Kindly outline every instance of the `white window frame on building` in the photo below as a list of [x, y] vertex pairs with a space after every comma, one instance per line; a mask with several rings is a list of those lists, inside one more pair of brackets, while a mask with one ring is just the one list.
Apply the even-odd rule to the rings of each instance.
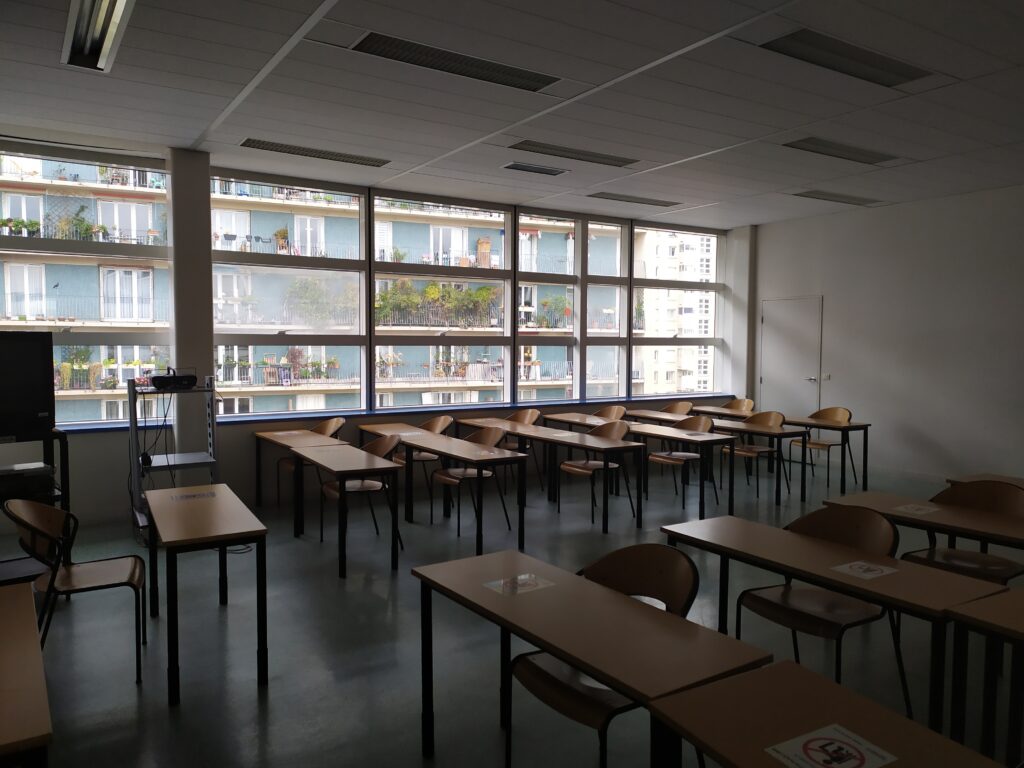
[[214, 271], [214, 307], [216, 322], [224, 324], [238, 324], [250, 322], [251, 305], [246, 300], [252, 297], [252, 273], [244, 271], [228, 272]]
[[[100, 295], [101, 319], [105, 321], [153, 322], [154, 318], [154, 306], [155, 270], [150, 267], [128, 267], [100, 265]], [[114, 297], [108, 296], [107, 275], [114, 273]], [[141, 295], [140, 287], [148, 283], [148, 298]], [[129, 288], [127, 297], [123, 280], [126, 276], [129, 280]], [[112, 306], [113, 314], [109, 311]]]
[[42, 159], [35, 157], [26, 157], [4, 154], [2, 160], [2, 165], [0, 165], [0, 171], [3, 175], [14, 176], [21, 178], [26, 176], [35, 177], [40, 177], [42, 174]]
[[[97, 203], [97, 224], [108, 228], [107, 238], [113, 241], [147, 244], [153, 227], [153, 205], [149, 203], [137, 203], [128, 201], [99, 199]], [[126, 213], [129, 221], [122, 221]]]
[[218, 401], [218, 415], [231, 415], [248, 414], [253, 412], [253, 398], [250, 396], [223, 396]]
[[211, 212], [212, 228], [214, 240], [214, 248], [220, 250], [242, 251], [248, 249], [251, 241], [246, 238], [250, 236], [250, 212], [241, 210], [212, 208]]
[[293, 248], [293, 255], [318, 258], [326, 256], [325, 227], [325, 218], [321, 216], [313, 216], [297, 213], [294, 217]]
[[[44, 220], [44, 195], [31, 195], [20, 193], [3, 193], [3, 220], [0, 225], [4, 226], [7, 219], [19, 219], [25, 221], [38, 221], [41, 227]], [[13, 236], [21, 235], [26, 237], [29, 233], [25, 228], [17, 232], [9, 232]], [[29, 206], [30, 202], [35, 204], [37, 211], [35, 215], [29, 214]]]
[[468, 227], [449, 225], [430, 225], [430, 253], [435, 265], [454, 267], [469, 267], [478, 265], [471, 263], [468, 239]]
[[[101, 401], [101, 420], [108, 421], [124, 421], [128, 419], [128, 403], [126, 399], [109, 399]], [[138, 418], [148, 420], [154, 420], [163, 416], [163, 412], [157, 413], [157, 399], [153, 397], [140, 397], [137, 401]], [[112, 406], [116, 412], [116, 416], [108, 415]]]
[[[46, 316], [46, 277], [44, 264], [16, 263], [4, 263], [4, 284], [6, 313], [8, 317], [17, 318], [23, 316], [28, 320]], [[37, 295], [33, 295], [31, 274], [37, 275], [38, 286], [41, 292]], [[12, 292], [12, 287], [17, 282], [21, 283], [20, 290]], [[15, 304], [20, 295], [22, 312]], [[15, 276], [11, 273], [20, 273]]]

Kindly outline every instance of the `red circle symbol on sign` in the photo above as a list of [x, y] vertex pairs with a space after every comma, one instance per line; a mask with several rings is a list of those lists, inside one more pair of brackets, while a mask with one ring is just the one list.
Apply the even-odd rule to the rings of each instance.
[[822, 768], [862, 768], [866, 763], [866, 757], [856, 746], [842, 740], [818, 737], [808, 740], [803, 744], [802, 749], [804, 756], [816, 766], [822, 766]]

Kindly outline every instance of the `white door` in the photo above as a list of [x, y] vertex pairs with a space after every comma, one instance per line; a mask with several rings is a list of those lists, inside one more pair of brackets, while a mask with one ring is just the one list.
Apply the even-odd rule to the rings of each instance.
[[793, 417], [806, 416], [820, 408], [822, 296], [762, 300], [761, 309], [760, 393], [755, 405], [757, 410], [774, 410]]

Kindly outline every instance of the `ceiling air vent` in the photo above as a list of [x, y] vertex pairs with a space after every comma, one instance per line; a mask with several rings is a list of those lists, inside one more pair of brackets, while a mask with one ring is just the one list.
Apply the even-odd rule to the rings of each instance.
[[783, 146], [817, 154], [843, 159], [866, 164], [879, 164], [893, 161], [900, 158], [882, 153], [817, 137], [808, 137], [803, 139], [785, 143]]
[[361, 39], [351, 50], [431, 69], [529, 91], [538, 91], [558, 81], [559, 78], [429, 46], [372, 32]]
[[662, 200], [609, 192], [601, 192], [588, 195], [588, 197], [592, 198], [644, 205], [662, 207], [672, 207], [682, 204], [678, 202]]
[[801, 29], [792, 33], [762, 44], [763, 48], [797, 59], [854, 77], [888, 87], [897, 86], [931, 75], [931, 72], [875, 52], [808, 29]]
[[539, 165], [517, 162], [513, 162], [503, 166], [506, 169], [551, 176], [556, 176], [565, 173], [567, 169], [562, 169]]
[[262, 150], [350, 164], [375, 167], [381, 167], [389, 164], [390, 160], [293, 145], [257, 139], [247, 138], [240, 145], [244, 147]]
[[810, 190], [792, 194], [795, 196], [858, 206], [871, 206], [885, 204], [885, 201], [819, 190]]
[[639, 161], [629, 158], [609, 155], [557, 145], [528, 140], [524, 140], [509, 146], [509, 149], [519, 150], [581, 161], [617, 167], [625, 167]]

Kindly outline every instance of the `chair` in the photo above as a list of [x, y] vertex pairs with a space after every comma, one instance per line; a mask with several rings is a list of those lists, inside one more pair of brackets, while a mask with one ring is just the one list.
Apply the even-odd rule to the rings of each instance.
[[[852, 418], [852, 414], [849, 409], [842, 407], [828, 407], [812, 413], [809, 418], [821, 419], [848, 424]], [[842, 442], [836, 442], [820, 439], [807, 439], [807, 448], [811, 451], [826, 451], [826, 487], [830, 487], [830, 452], [832, 447], [841, 446]], [[795, 438], [789, 441], [788, 452], [788, 463], [792, 466], [792, 452], [794, 445], [801, 445], [801, 439]], [[847, 443], [853, 474], [854, 484], [857, 484], [856, 466], [853, 458], [852, 447]], [[815, 466], [812, 452], [810, 464], [812, 475], [814, 475]]]
[[[795, 660], [799, 663], [798, 631], [835, 642], [834, 680], [841, 684], [843, 636], [848, 629], [888, 617], [907, 716], [912, 717], [910, 697], [900, 645], [896, 618], [894, 612], [861, 600], [821, 588], [793, 584], [788, 577], [784, 584], [746, 590], [738, 596], [736, 612], [736, 638], [741, 639], [741, 616], [743, 607], [766, 619], [790, 629]], [[892, 557], [898, 547], [898, 534], [894, 525], [879, 513], [862, 507], [838, 505], [816, 510], [796, 520], [785, 529], [795, 533], [854, 548], [869, 555]]]
[[693, 407], [693, 403], [688, 401], [677, 401], [672, 403], [671, 403], [662, 409], [663, 412], [682, 416], [690, 413]]
[[[329, 437], [335, 437], [338, 432], [345, 423], [345, 419], [341, 417], [333, 417], [317, 424], [310, 431]], [[279, 459], [277, 465], [276, 483], [277, 497], [277, 504], [280, 505], [281, 472], [283, 468], [286, 472], [294, 472], [296, 459], [292, 454]]]
[[145, 564], [142, 558], [134, 555], [76, 563], [71, 560], [71, 554], [78, 527], [78, 520], [73, 514], [52, 506], [33, 501], [14, 499], [4, 503], [4, 511], [16, 526], [20, 545], [25, 552], [47, 566], [49, 572], [39, 577], [35, 583], [36, 589], [45, 593], [38, 619], [41, 632], [41, 646], [45, 644], [58, 596], [119, 587], [128, 587], [133, 591], [135, 607], [135, 643], [136, 683], [141, 683], [141, 646], [147, 643], [144, 617], [146, 609], [145, 576]]
[[[414, 450], [412, 456], [414, 464], [419, 463], [423, 472], [428, 491], [432, 493], [431, 479], [427, 471], [426, 464], [432, 462], [441, 460], [438, 455], [423, 450]], [[454, 421], [453, 417], [449, 415], [442, 415], [427, 420], [418, 426], [422, 429], [437, 434], [443, 434]], [[391, 460], [398, 464], [405, 466], [405, 451], [395, 453]]]
[[[573, 476], [589, 477], [590, 481], [591, 499], [591, 523], [595, 522], [596, 495], [595, 490], [596, 473], [604, 470], [604, 461], [592, 458], [591, 452], [585, 450], [586, 458], [581, 460], [567, 459], [560, 464], [560, 471]], [[611, 421], [593, 428], [586, 434], [617, 440], [623, 439], [630, 428], [625, 421]], [[620, 464], [616, 462], [608, 461], [608, 468], [609, 472], [621, 472], [624, 479], [631, 509], [635, 518], [635, 513], [628, 476]], [[561, 503], [561, 483], [559, 482], [557, 497], [557, 510], [560, 515]]]
[[[461, 535], [461, 487], [463, 481], [474, 479], [480, 483], [489, 478], [494, 478], [505, 517], [508, 530], [512, 530], [511, 524], [503, 494], [493, 471], [474, 467], [446, 467], [434, 471], [433, 478], [447, 489], [455, 486], [457, 493], [457, 537]], [[496, 446], [504, 437], [506, 433], [504, 429], [497, 427], [485, 427], [463, 439], [468, 442], [491, 448]], [[433, 495], [431, 492], [430, 501], [430, 520], [433, 521]], [[482, 514], [482, 510], [476, 510], [476, 501], [475, 496], [471, 494], [471, 500], [475, 510]]]
[[[688, 476], [689, 462], [700, 462], [700, 454], [696, 453], [677, 450], [670, 444], [674, 441], [669, 441], [671, 450], [649, 453], [648, 462], [664, 466], [669, 466], [672, 471], [674, 490], [678, 495], [679, 489], [676, 479], [676, 467], [683, 467], [684, 471], [683, 484], [688, 483]], [[686, 418], [674, 423], [673, 428], [697, 432], [711, 432], [713, 428], [713, 420], [709, 417], [700, 415]], [[712, 474], [708, 471], [708, 478], [715, 493], [716, 503], [718, 502], [718, 490]], [[685, 509], [685, 489], [682, 495], [682, 508]], [[699, 467], [702, 474], [705, 468]]]
[[595, 411], [593, 415], [613, 421], [617, 421], [622, 419], [626, 412], [626, 407], [619, 405], [609, 405]]
[[[762, 455], [772, 456], [775, 448], [771, 445], [759, 445], [752, 443], [736, 443], [732, 446], [722, 446], [720, 453], [720, 483], [722, 482], [724, 457], [734, 450], [736, 456], [747, 460], [746, 480], [749, 487], [750, 463], [752, 459], [755, 478], [756, 498], [759, 498], [759, 460]], [[785, 416], [781, 413], [774, 411], [767, 411], [749, 415], [742, 423], [776, 427], [783, 426]], [[789, 479], [784, 466], [781, 467], [787, 487], [789, 491]]]
[[[506, 420], [511, 422], [528, 425], [533, 425], [541, 416], [539, 409], [528, 408], [514, 412]], [[525, 451], [532, 454], [535, 462], [541, 489], [544, 490], [544, 484], [543, 473], [536, 453], [533, 449], [532, 442], [527, 440], [524, 447]], [[507, 436], [498, 446], [508, 450], [519, 451], [519, 439], [514, 436]], [[508, 466], [506, 464], [506, 483]]]
[[[929, 548], [905, 553], [902, 559], [1005, 585], [1012, 579], [1024, 573], [1024, 563], [988, 553], [988, 544], [983, 542], [978, 552], [955, 548], [956, 540], [954, 536], [949, 536], [947, 548], [938, 547], [934, 532], [928, 531]], [[1014, 484], [996, 480], [980, 480], [968, 482], [956, 483], [933, 496], [931, 500], [937, 503], [962, 507], [1004, 515], [1024, 521], [1024, 490]]]
[[752, 412], [754, 408], [754, 404], [753, 400], [745, 398], [735, 398], [723, 404], [721, 407], [731, 410], [746, 412]]
[[[365, 478], [346, 479], [344, 490], [346, 494], [366, 494], [368, 505], [375, 531], [378, 536], [380, 532], [373, 505], [371, 494], [378, 491], [387, 491], [388, 487], [386, 483], [381, 480]], [[375, 439], [361, 448], [364, 452], [383, 458], [389, 458], [400, 442], [400, 435], [390, 435]], [[326, 500], [338, 502], [340, 491], [339, 481], [333, 480], [321, 484], [320, 503], [320, 542], [324, 541], [324, 508]], [[400, 532], [397, 531], [399, 543], [404, 550]]]
[[[619, 714], [638, 707], [638, 703], [604, 686], [567, 664], [544, 652], [536, 651], [516, 656], [509, 666], [509, 678], [502, 681], [505, 700], [502, 709], [507, 715], [505, 760], [506, 768], [511, 765], [511, 732], [512, 676], [538, 699], [567, 717], [598, 732], [600, 767], [607, 766], [607, 730], [611, 720]], [[628, 546], [610, 553], [578, 572], [582, 577], [629, 596], [636, 597], [656, 609], [660, 607], [684, 620], [698, 592], [699, 576], [696, 566], [685, 553], [663, 544], [648, 543]]]

